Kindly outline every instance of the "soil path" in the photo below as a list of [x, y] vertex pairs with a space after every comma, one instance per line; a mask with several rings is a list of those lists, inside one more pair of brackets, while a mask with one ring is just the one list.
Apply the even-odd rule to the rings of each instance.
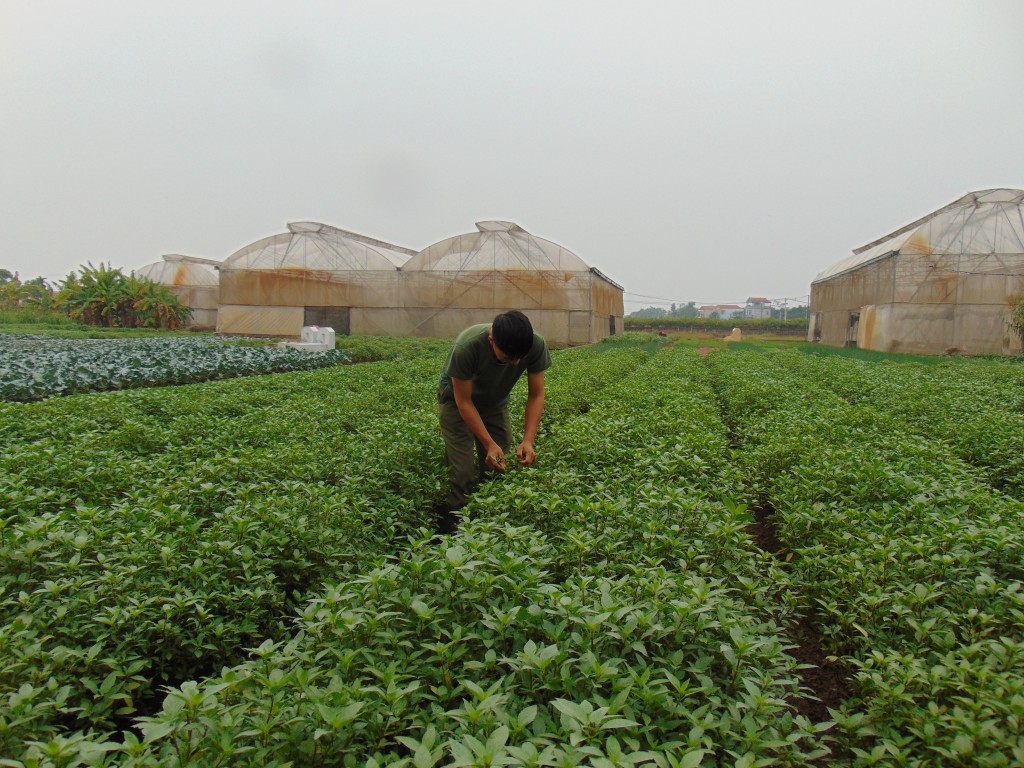
[[[798, 711], [816, 723], [830, 720], [829, 708], [838, 708], [842, 701], [852, 695], [850, 672], [839, 660], [829, 656], [824, 650], [813, 617], [803, 617], [795, 627], [793, 639], [794, 647], [787, 652], [802, 665], [812, 665], [800, 671], [801, 682], [816, 697], [793, 697], [790, 702]], [[754, 511], [755, 520], [747, 527], [759, 549], [778, 557], [785, 555], [774, 521], [774, 509], [761, 508]]]

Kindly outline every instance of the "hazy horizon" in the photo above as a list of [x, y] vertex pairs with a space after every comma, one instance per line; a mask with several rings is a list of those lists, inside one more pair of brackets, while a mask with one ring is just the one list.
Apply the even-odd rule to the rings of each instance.
[[626, 289], [626, 311], [675, 303], [741, 303], [751, 296], [805, 300], [815, 275], [859, 247], [974, 190], [1024, 186], [1024, 104], [1012, 88], [1024, 68], [1024, 2], [876, 2], [842, 5], [808, 2], [520, 3], [513, 7], [451, 0], [441, 2], [151, 3], [60, 1], [0, 6], [0, 140], [5, 148], [2, 190], [6, 243], [0, 267], [56, 281], [88, 261], [134, 270], [173, 252], [217, 260], [296, 221], [317, 221], [414, 249], [475, 229], [475, 221], [500, 218], [564, 246]]

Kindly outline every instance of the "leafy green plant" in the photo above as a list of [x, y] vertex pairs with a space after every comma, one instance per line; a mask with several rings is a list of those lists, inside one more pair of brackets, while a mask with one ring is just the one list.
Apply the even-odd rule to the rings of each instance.
[[[1014, 653], [999, 652], [993, 642], [1019, 634], [1024, 573], [1018, 554], [1024, 545], [1018, 525], [1021, 504], [993, 490], [944, 443], [919, 434], [914, 425], [930, 430], [937, 413], [906, 390], [919, 377], [935, 375], [949, 389], [964, 369], [907, 369], [902, 397], [886, 398], [886, 381], [877, 380], [879, 397], [870, 386], [843, 386], [845, 368], [865, 364], [832, 360], [826, 365], [780, 352], [746, 350], [709, 358], [733, 432], [743, 438], [742, 460], [765, 504], [775, 509], [781, 539], [794, 556], [790, 569], [801, 593], [813, 599], [824, 641], [857, 670], [858, 699], [847, 703], [838, 717], [842, 745], [865, 765], [1012, 764], [1024, 745], [1012, 732], [1017, 721], [1015, 693], [1024, 678], [1024, 665]], [[1014, 693], [997, 701], [986, 695], [994, 653], [1001, 654], [1000, 682]], [[952, 668], [958, 680], [939, 695]], [[889, 370], [890, 382], [901, 380], [902, 370]], [[907, 679], [927, 669], [929, 681]], [[979, 706], [977, 718], [969, 712], [968, 700]], [[849, 400], [838, 397], [829, 387], [848, 394]]]
[[1010, 328], [1020, 339], [1024, 344], [1024, 299], [1021, 299], [1011, 306], [1008, 321]]
[[0, 399], [25, 402], [53, 396], [114, 389], [185, 384], [215, 379], [320, 368], [348, 362], [350, 358], [343, 351], [309, 352], [263, 345], [257, 346], [231, 343], [228, 339], [212, 337], [174, 337], [127, 339], [56, 339], [44, 337], [2, 335], [0, 339], [0, 353], [5, 357], [0, 372]]
[[183, 305], [173, 291], [148, 279], [125, 276], [120, 270], [102, 263], [96, 268], [90, 263], [80, 268], [81, 275], [71, 272], [64, 281], [54, 300], [55, 306], [66, 311], [70, 317], [89, 325], [129, 328], [136, 327], [150, 327], [174, 330], [182, 326], [191, 314], [191, 309]]
[[[434, 536], [430, 513], [444, 489], [432, 396], [446, 342], [356, 338], [351, 355], [379, 363], [0, 405], [0, 763], [15, 765], [656, 765], [1008, 765], [1021, 759], [1024, 599], [1020, 505], [991, 479], [1013, 453], [980, 438], [1021, 401], [1019, 366], [993, 361], [948, 361], [925, 368], [820, 357], [750, 345], [708, 355], [640, 335], [555, 353], [537, 466], [513, 468], [481, 485], [454, 536]], [[817, 722], [797, 713], [793, 702], [806, 694], [802, 666], [790, 654], [793, 623], [813, 615], [823, 643], [853, 670], [855, 696]], [[753, 504], [771, 510], [785, 558], [758, 550], [750, 534]], [[955, 412], [969, 438], [957, 439], [940, 411]]]

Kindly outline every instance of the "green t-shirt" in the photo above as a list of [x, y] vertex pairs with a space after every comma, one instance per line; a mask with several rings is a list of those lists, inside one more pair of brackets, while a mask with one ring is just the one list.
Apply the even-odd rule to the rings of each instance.
[[523, 373], [535, 373], [547, 370], [552, 364], [550, 353], [543, 337], [535, 332], [531, 349], [516, 365], [501, 363], [495, 358], [488, 339], [491, 324], [479, 324], [467, 328], [459, 334], [443, 367], [439, 383], [439, 401], [444, 402], [454, 401], [451, 378], [472, 380], [472, 400], [477, 407], [491, 408], [505, 405], [508, 401], [511, 390]]

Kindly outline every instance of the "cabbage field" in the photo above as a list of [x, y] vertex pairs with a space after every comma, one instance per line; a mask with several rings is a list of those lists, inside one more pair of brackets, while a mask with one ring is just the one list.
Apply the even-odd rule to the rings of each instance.
[[[631, 334], [554, 354], [535, 467], [515, 466], [481, 486], [453, 536], [435, 536], [432, 520], [445, 488], [434, 392], [448, 341], [344, 338], [326, 368], [162, 386], [183, 379], [128, 377], [105, 392], [6, 398], [0, 416], [0, 766], [686, 766], [1007, 766], [1024, 764], [1024, 369], [1019, 360], [871, 361], [813, 346], [740, 344], [705, 350], [650, 335]], [[53, 364], [49, 378], [74, 381], [74, 371]], [[520, 425], [524, 391], [517, 390], [512, 419]]]
[[28, 402], [53, 396], [95, 391], [188, 383], [264, 373], [314, 369], [347, 361], [345, 353], [337, 350], [313, 354], [290, 348], [280, 349], [263, 342], [253, 344], [214, 336], [87, 339], [64, 339], [25, 334], [0, 334], [0, 400]]

